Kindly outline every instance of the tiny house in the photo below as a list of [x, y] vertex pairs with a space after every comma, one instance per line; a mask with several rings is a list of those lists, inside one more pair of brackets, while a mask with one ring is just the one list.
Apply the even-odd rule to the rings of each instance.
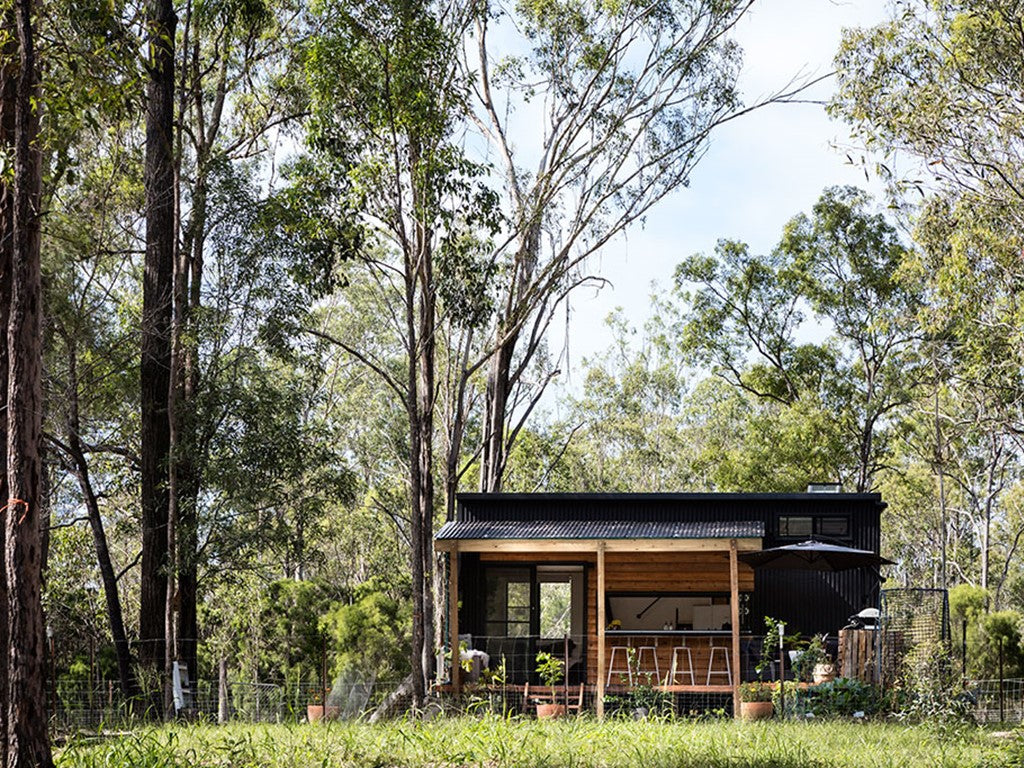
[[[861, 568], [839, 573], [753, 569], [742, 561], [741, 554], [813, 538], [878, 553], [880, 545], [880, 513], [886, 507], [879, 494], [842, 493], [826, 486], [824, 491], [790, 494], [461, 494], [456, 518], [439, 529], [434, 546], [448, 558], [448, 636], [486, 654], [490, 667], [502, 663], [508, 684], [531, 682], [535, 655], [542, 650], [560, 654], [567, 662], [569, 683], [585, 685], [593, 694], [600, 714], [606, 690], [633, 685], [638, 674], [667, 691], [729, 693], [735, 697], [740, 681], [750, 677], [766, 615], [786, 622], [789, 629], [805, 634], [836, 633], [852, 614], [877, 603], [881, 579], [877, 569]], [[450, 682], [457, 693], [460, 684], [457, 664]]]

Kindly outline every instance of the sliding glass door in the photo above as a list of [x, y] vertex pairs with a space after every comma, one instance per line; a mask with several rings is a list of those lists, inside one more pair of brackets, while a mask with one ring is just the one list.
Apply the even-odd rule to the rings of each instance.
[[485, 602], [484, 611], [487, 652], [491, 657], [491, 667], [495, 668], [504, 661], [509, 682], [521, 683], [532, 677], [536, 654], [540, 649], [568, 657], [570, 680], [581, 676], [585, 645], [585, 601], [584, 570], [582, 566], [563, 565], [559, 566], [540, 565], [517, 567], [486, 567], [485, 572]]

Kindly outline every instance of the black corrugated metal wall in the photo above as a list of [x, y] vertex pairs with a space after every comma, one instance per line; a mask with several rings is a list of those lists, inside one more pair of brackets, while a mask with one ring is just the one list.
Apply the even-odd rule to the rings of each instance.
[[[879, 494], [813, 494], [499, 494], [495, 495], [467, 494], [459, 496], [458, 520], [568, 520], [683, 521], [763, 521], [765, 528], [764, 548], [794, 542], [793, 538], [779, 539], [778, 520], [781, 515], [820, 517], [849, 516], [849, 535], [834, 542], [879, 553], [880, 545], [880, 514], [885, 505]], [[763, 616], [785, 621], [792, 632], [836, 634], [849, 617], [863, 608], [877, 606], [880, 583], [878, 575], [872, 568], [832, 574], [801, 571], [774, 571], [761, 569], [755, 574], [755, 590], [750, 600], [750, 611], [743, 628], [760, 635], [764, 628]], [[475, 626], [479, 618], [469, 606], [477, 602], [464, 592], [466, 627]], [[467, 562], [462, 571], [465, 588], [480, 578], [475, 566]]]

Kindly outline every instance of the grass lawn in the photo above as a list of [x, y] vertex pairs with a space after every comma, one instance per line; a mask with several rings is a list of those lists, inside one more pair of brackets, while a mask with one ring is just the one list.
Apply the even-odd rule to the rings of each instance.
[[132, 766], [136, 768], [191, 766], [322, 768], [332, 766], [440, 768], [445, 766], [615, 768], [738, 768], [745, 765], [760, 768], [893, 767], [974, 766], [988, 768], [1024, 765], [1024, 735], [999, 739], [982, 730], [947, 731], [934, 727], [895, 724], [858, 724], [842, 722], [740, 723], [729, 720], [694, 722], [656, 722], [608, 721], [602, 724], [588, 717], [561, 721], [505, 720], [495, 717], [441, 719], [426, 723], [402, 721], [373, 726], [356, 723], [284, 725], [176, 726], [139, 730], [129, 736], [67, 745], [57, 759], [59, 768], [86, 766]]

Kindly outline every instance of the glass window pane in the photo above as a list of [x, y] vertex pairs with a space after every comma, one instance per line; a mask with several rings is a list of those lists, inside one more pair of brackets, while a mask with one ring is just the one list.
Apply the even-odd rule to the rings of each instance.
[[547, 638], [559, 638], [571, 634], [571, 608], [572, 586], [570, 582], [540, 582], [540, 636]]
[[529, 635], [531, 594], [530, 571], [526, 569], [495, 568], [487, 570], [485, 578], [486, 598], [485, 617], [487, 634], [494, 637], [509, 636], [519, 637]]
[[507, 620], [510, 622], [529, 622], [529, 607], [516, 607], [510, 606], [508, 610]]
[[840, 537], [846, 537], [849, 533], [849, 523], [848, 518], [842, 517], [834, 518], [823, 518], [819, 520], [820, 533], [825, 536]]
[[779, 535], [789, 537], [810, 537], [813, 532], [812, 524], [814, 520], [810, 517], [783, 516], [779, 518]]
[[507, 584], [507, 604], [510, 611], [514, 608], [528, 608], [530, 600], [530, 583], [512, 582]]

